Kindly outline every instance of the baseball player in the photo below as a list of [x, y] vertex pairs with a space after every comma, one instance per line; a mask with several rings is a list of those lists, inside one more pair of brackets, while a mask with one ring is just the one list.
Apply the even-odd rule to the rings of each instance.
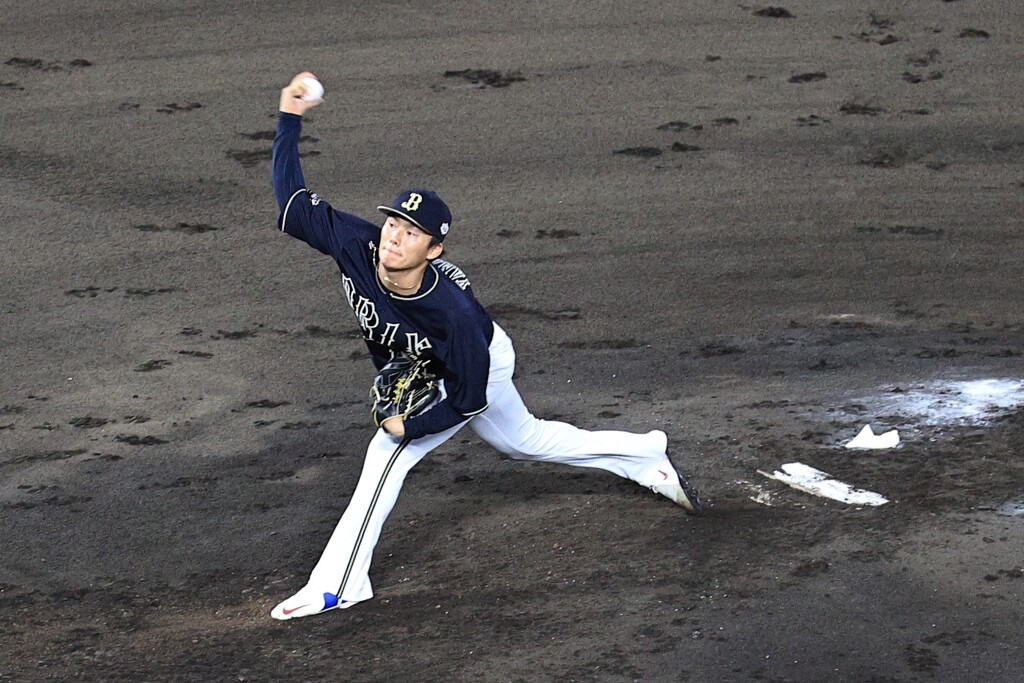
[[453, 224], [450, 210], [436, 193], [421, 189], [403, 190], [390, 205], [377, 207], [385, 216], [383, 227], [335, 209], [305, 185], [297, 147], [304, 112], [321, 102], [302, 99], [308, 90], [301, 80], [314, 75], [303, 71], [282, 91], [273, 154], [273, 185], [280, 212], [278, 228], [334, 259], [340, 269], [344, 291], [378, 370], [397, 354], [429, 359], [440, 370], [441, 398], [430, 409], [406, 420], [399, 416], [386, 419], [370, 441], [356, 490], [304, 587], [272, 609], [271, 617], [282, 620], [312, 615], [336, 608], [347, 608], [373, 596], [368, 567], [384, 523], [395, 503], [407, 474], [425, 455], [468, 425], [478, 436], [508, 457], [603, 469], [633, 481], [667, 497], [694, 515], [702, 510], [697, 493], [668, 457], [666, 433], [656, 430], [641, 434], [613, 431], [586, 431], [564, 423], [537, 419], [528, 411], [512, 381], [515, 357], [511, 339], [476, 300], [466, 273], [440, 256]]

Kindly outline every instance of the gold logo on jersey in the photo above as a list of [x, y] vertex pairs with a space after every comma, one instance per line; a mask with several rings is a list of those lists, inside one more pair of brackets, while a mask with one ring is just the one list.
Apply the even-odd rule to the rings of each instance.
[[410, 193], [409, 198], [400, 206], [411, 212], [416, 211], [422, 202], [423, 198], [419, 193]]

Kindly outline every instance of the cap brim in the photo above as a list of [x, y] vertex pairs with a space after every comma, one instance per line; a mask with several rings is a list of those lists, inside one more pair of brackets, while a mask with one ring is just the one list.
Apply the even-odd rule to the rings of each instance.
[[416, 219], [405, 213], [388, 206], [378, 206], [377, 209], [386, 215], [395, 216], [402, 218], [410, 222], [420, 229], [429, 234], [433, 234], [421, 224]]

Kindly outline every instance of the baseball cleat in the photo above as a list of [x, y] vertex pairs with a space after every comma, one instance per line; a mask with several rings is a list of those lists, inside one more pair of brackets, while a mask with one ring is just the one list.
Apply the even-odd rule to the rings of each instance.
[[313, 615], [338, 608], [346, 608], [355, 603], [340, 600], [335, 594], [325, 592], [321, 593], [304, 589], [277, 605], [270, 613], [271, 617], [278, 620], [286, 620]]
[[703, 506], [700, 500], [698, 492], [690, 483], [687, 477], [675, 466], [670, 457], [666, 455], [668, 468], [659, 469], [658, 473], [664, 478], [663, 482], [650, 485], [651, 490], [668, 498], [685, 509], [688, 514], [700, 515], [703, 511]]

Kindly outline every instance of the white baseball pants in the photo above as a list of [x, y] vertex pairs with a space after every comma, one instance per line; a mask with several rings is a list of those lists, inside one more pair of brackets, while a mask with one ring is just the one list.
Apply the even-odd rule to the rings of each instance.
[[490, 367], [487, 391], [488, 409], [444, 432], [409, 441], [393, 437], [379, 429], [368, 447], [361, 475], [351, 499], [303, 590], [314, 594], [331, 593], [337, 595], [345, 607], [373, 596], [369, 570], [373, 552], [385, 521], [397, 500], [406, 475], [426, 454], [446, 441], [468, 423], [484, 441], [514, 459], [543, 461], [603, 469], [646, 486], [661, 480], [667, 464], [667, 436], [660, 431], [639, 434], [617, 431], [586, 431], [565, 423], [537, 419], [527, 409], [512, 381], [515, 355], [511, 340], [496, 323], [490, 350]]

